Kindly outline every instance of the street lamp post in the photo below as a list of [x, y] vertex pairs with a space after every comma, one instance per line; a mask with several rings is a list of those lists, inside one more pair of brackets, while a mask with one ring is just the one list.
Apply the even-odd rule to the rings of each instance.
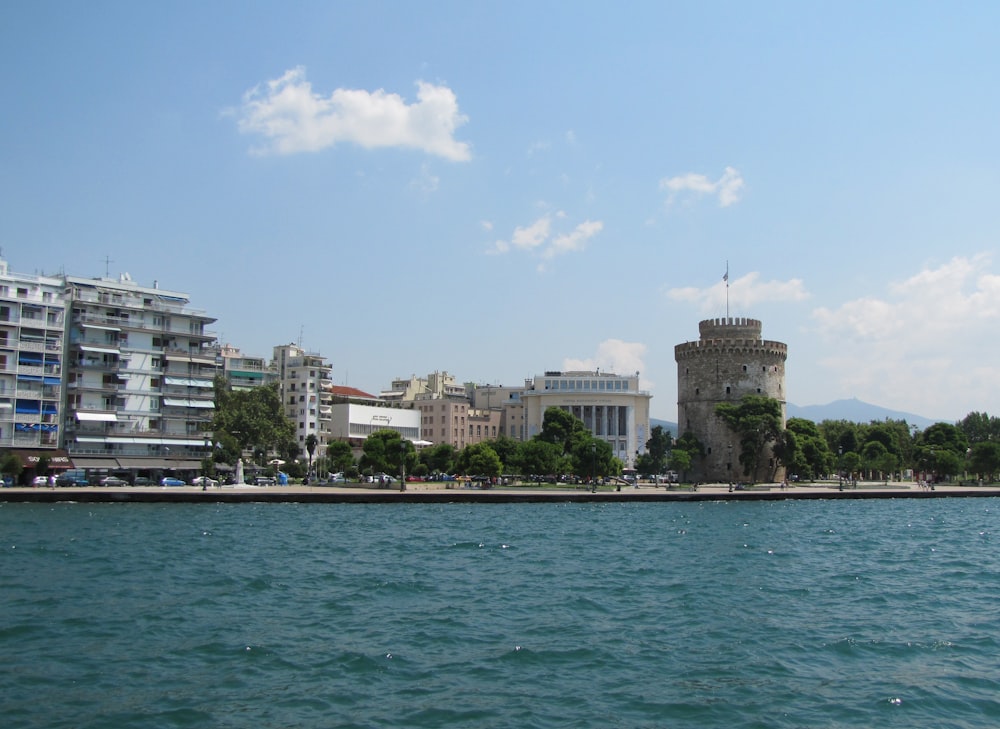
[[843, 492], [843, 482], [844, 478], [843, 467], [843, 447], [838, 445], [838, 472], [839, 490]]
[[596, 493], [597, 488], [596, 477], [596, 454], [597, 446], [596, 442], [591, 442], [592, 458], [592, 468], [591, 489], [592, 493]]
[[407, 451], [405, 439], [401, 439], [401, 469], [400, 492], [405, 491], [406, 487], [405, 460]]
[[730, 441], [727, 445], [727, 476], [729, 483], [729, 492], [733, 491], [732, 472], [732, 444]]

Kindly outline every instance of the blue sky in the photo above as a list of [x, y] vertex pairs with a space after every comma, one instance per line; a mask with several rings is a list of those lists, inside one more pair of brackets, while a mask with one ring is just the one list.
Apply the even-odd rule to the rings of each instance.
[[100, 276], [128, 272], [135, 281], [190, 293], [194, 305], [218, 316], [218, 337], [248, 353], [269, 356], [274, 344], [296, 342], [329, 358], [336, 382], [378, 393], [394, 378], [446, 369], [462, 381], [514, 385], [545, 370], [579, 368], [638, 372], [653, 396], [652, 417], [674, 420], [676, 412], [675, 344], [698, 338], [698, 320], [727, 315], [724, 274], [729, 266], [729, 315], [761, 318], [765, 337], [788, 343], [788, 401], [804, 406], [852, 397], [933, 418], [958, 419], [974, 409], [1000, 415], [1000, 272], [997, 260], [1000, 225], [1000, 3], [788, 3], [326, 2], [59, 2], [7, 3], [0, 12], [0, 246], [13, 271]]

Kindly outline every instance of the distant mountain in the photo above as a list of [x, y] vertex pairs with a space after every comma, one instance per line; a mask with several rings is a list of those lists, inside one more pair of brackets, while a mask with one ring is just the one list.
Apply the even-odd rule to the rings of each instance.
[[823, 405], [798, 406], [788, 402], [786, 408], [788, 418], [797, 417], [807, 419], [818, 423], [824, 420], [844, 420], [857, 423], [866, 423], [888, 419], [905, 421], [922, 429], [941, 421], [906, 412], [892, 410], [855, 399], [839, 400]]
[[678, 428], [677, 424], [672, 422], [651, 418], [650, 419], [650, 427], [651, 429], [657, 426], [661, 426], [673, 436], [671, 437], [677, 438], [678, 434], [677, 432]]
[[[911, 425], [915, 425], [922, 430], [937, 422], [951, 422], [949, 421], [935, 420], [911, 413], [892, 410], [855, 399], [838, 400], [825, 405], [800, 406], [790, 403], [786, 405], [787, 416], [807, 419], [817, 423], [827, 420], [844, 420], [857, 423], [866, 423], [888, 419], [897, 420], [904, 420]], [[678, 437], [678, 423], [651, 418], [650, 427], [661, 426], [671, 433], [674, 438]]]

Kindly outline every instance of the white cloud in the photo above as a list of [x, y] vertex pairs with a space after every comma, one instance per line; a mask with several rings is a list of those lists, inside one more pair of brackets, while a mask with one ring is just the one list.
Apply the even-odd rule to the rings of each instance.
[[[542, 216], [528, 226], [516, 227], [510, 241], [497, 239], [488, 253], [500, 254], [515, 250], [531, 252], [539, 256], [543, 262], [564, 254], [583, 250], [587, 241], [602, 231], [604, 224], [600, 221], [585, 220], [568, 232], [553, 233], [553, 227], [567, 220], [565, 211], [557, 211]], [[544, 270], [544, 263], [541, 263], [538, 270]]]
[[592, 357], [584, 359], [568, 358], [564, 360], [563, 369], [567, 371], [593, 371], [597, 369], [621, 375], [628, 375], [635, 372], [640, 372], [640, 386], [644, 389], [651, 389], [652, 383], [642, 378], [641, 373], [645, 371], [644, 357], [647, 350], [647, 345], [636, 342], [627, 342], [617, 339], [608, 339], [599, 344], [596, 354]]
[[927, 267], [909, 278], [889, 285], [885, 293], [846, 302], [835, 309], [820, 307], [811, 312], [819, 332], [832, 349], [822, 362], [841, 397], [851, 396], [927, 416], [960, 418], [973, 410], [996, 409], [998, 403], [991, 384], [1000, 379], [1000, 348], [995, 337], [1000, 318], [1000, 277], [988, 271], [991, 262], [985, 254], [973, 257], [956, 257], [934, 268]]
[[[761, 281], [759, 272], [751, 272], [738, 279], [729, 281], [728, 302], [733, 309], [746, 311], [762, 303], [804, 301], [809, 295], [800, 279]], [[696, 304], [704, 313], [717, 313], [727, 304], [726, 281], [721, 278], [714, 285], [705, 288], [687, 287], [670, 289], [667, 293], [668, 297], [674, 300]]]
[[549, 247], [544, 250], [542, 254], [544, 259], [550, 259], [558, 255], [583, 249], [585, 242], [598, 233], [603, 229], [603, 223], [599, 221], [588, 221], [578, 224], [570, 233], [556, 236]]
[[238, 125], [241, 132], [264, 137], [265, 145], [253, 149], [255, 153], [289, 154], [318, 151], [342, 143], [353, 143], [365, 148], [394, 147], [413, 148], [454, 161], [468, 161], [471, 157], [469, 144], [454, 140], [455, 129], [467, 122], [467, 117], [459, 112], [455, 93], [449, 88], [420, 81], [417, 85], [417, 102], [409, 105], [398, 95], [380, 89], [373, 92], [349, 89], [336, 89], [327, 97], [314, 93], [301, 66], [244, 94]]
[[540, 245], [548, 238], [551, 226], [551, 217], [545, 216], [526, 227], [519, 227], [515, 229], [511, 242], [514, 247], [520, 249], [532, 249], [536, 248]]
[[739, 201], [741, 192], [745, 184], [741, 174], [734, 168], [727, 166], [719, 179], [713, 182], [706, 175], [695, 173], [690, 173], [660, 180], [660, 188], [668, 191], [667, 205], [673, 204], [678, 197], [685, 194], [689, 197], [717, 196], [720, 207], [727, 207]]

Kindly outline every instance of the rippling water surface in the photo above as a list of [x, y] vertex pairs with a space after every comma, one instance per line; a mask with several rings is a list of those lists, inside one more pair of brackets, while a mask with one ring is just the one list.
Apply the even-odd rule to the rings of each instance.
[[4, 727], [991, 727], [1000, 726], [1000, 566], [996, 552], [1000, 502], [992, 499], [732, 503], [556, 505], [0, 505], [0, 713]]

